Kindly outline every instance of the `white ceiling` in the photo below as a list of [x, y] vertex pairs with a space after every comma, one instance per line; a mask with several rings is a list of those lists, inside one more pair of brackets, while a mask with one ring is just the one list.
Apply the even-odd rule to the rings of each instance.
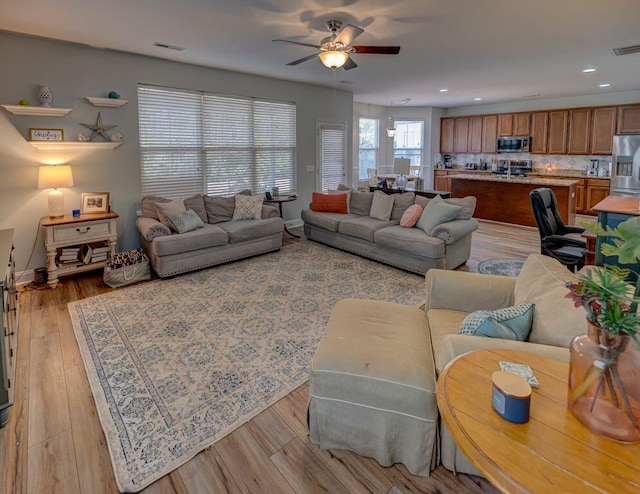
[[[316, 59], [292, 67], [285, 64], [313, 53], [315, 49], [270, 41], [279, 37], [317, 45], [328, 34], [323, 23], [333, 18], [365, 28], [355, 45], [401, 45], [398, 56], [361, 54], [353, 56], [359, 67], [349, 71], [338, 69], [335, 74], [335, 86], [353, 92], [355, 101], [389, 106], [410, 98], [409, 106], [453, 107], [499, 102], [640, 89], [640, 53], [617, 57], [611, 48], [640, 44], [640, 0], [133, 0], [1, 0], [0, 5], [0, 29], [207, 66], [329, 86], [334, 84], [333, 74]], [[152, 46], [155, 41], [187, 48], [179, 52]], [[586, 66], [599, 69], [593, 74], [581, 73]], [[612, 87], [600, 88], [600, 83], [610, 83]]]

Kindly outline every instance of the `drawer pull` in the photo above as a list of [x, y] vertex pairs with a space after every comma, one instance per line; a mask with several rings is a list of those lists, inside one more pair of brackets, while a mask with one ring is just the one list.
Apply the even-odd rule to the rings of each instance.
[[81, 234], [85, 234], [88, 233], [91, 227], [89, 225], [83, 232], [80, 228], [76, 228], [76, 231]]

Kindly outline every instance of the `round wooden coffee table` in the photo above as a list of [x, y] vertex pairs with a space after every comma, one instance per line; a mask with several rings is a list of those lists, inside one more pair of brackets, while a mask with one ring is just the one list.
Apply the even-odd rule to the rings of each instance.
[[[640, 445], [625, 445], [594, 434], [574, 418], [567, 406], [568, 364], [526, 352], [502, 350], [481, 350], [465, 354], [450, 362], [442, 371], [437, 381], [437, 402], [442, 419], [458, 445], [470, 461], [496, 488], [505, 493], [599, 492], [604, 493], [640, 493]], [[500, 360], [527, 364], [532, 368], [541, 386], [533, 389], [529, 422], [522, 424], [509, 423], [493, 410], [491, 402], [491, 374], [499, 368]]]

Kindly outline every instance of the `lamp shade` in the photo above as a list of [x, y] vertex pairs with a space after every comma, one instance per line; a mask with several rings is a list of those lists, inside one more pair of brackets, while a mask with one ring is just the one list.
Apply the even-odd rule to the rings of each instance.
[[389, 117], [388, 118], [388, 124], [386, 128], [387, 136], [390, 137], [394, 137], [395, 135], [395, 131], [396, 131], [394, 118], [391, 116]]
[[318, 54], [321, 61], [326, 67], [334, 69], [342, 67], [345, 64], [349, 57], [348, 54], [342, 51], [324, 51]]
[[38, 188], [50, 188], [71, 187], [74, 185], [71, 166], [67, 165], [60, 165], [50, 166], [40, 166], [38, 173]]
[[398, 175], [409, 175], [410, 171], [410, 166], [411, 160], [406, 158], [394, 158], [394, 173]]

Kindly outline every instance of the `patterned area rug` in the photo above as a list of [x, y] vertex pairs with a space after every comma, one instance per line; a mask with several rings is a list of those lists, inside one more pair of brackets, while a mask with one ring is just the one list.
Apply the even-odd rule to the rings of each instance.
[[69, 304], [72, 321], [109, 449], [120, 492], [138, 491], [184, 463], [302, 384], [307, 380], [311, 360], [335, 303], [342, 298], [352, 297], [392, 301], [417, 306], [424, 303], [424, 278], [311, 242], [303, 242], [284, 247], [281, 251], [168, 279], [147, 282]]
[[525, 261], [518, 259], [489, 259], [480, 262], [477, 268], [479, 273], [517, 277]]

